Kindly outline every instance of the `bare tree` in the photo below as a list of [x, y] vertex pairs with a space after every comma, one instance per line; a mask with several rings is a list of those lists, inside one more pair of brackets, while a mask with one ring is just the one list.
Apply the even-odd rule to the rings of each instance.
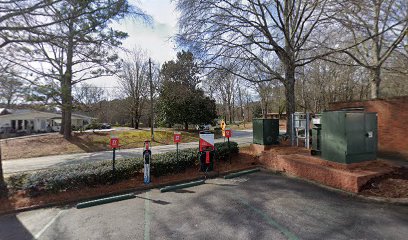
[[101, 109], [101, 102], [106, 99], [105, 98], [105, 91], [103, 88], [95, 86], [95, 85], [83, 82], [78, 86], [74, 86], [73, 91], [74, 91], [73, 95], [73, 99], [75, 103], [75, 108], [82, 111], [90, 113], [91, 113], [93, 117], [97, 111]]
[[124, 60], [122, 68], [118, 74], [118, 80], [120, 85], [120, 89], [119, 91], [122, 97], [125, 98], [128, 103], [128, 107], [131, 117], [131, 126], [138, 130], [139, 126], [139, 122], [142, 115], [142, 111], [146, 102], [150, 92], [149, 87], [149, 73], [148, 58], [142, 50], [138, 49], [134, 49], [130, 54], [126, 60]]
[[[109, 25], [112, 21], [121, 19], [127, 15], [135, 13], [133, 9], [126, 0], [114, 1], [95, 1], [87, 0], [85, 1], [64, 1], [57, 5], [46, 8], [46, 12], [51, 16], [56, 19], [58, 23], [50, 26], [44, 30], [46, 36], [54, 36], [51, 40], [37, 43], [35, 42], [29, 46], [22, 46], [20, 61], [14, 59], [14, 55], [7, 60], [18, 64], [29, 71], [41, 76], [40, 81], [36, 83], [41, 85], [44, 77], [52, 82], [56, 81], [60, 85], [59, 90], [53, 91], [59, 95], [55, 99], [62, 109], [62, 125], [60, 133], [67, 139], [71, 138], [71, 115], [73, 106], [72, 99], [72, 88], [76, 83], [103, 76], [113, 75], [117, 65], [117, 56], [115, 51], [120, 45], [122, 40], [128, 35], [124, 32], [112, 30]], [[30, 62], [24, 61], [24, 58], [30, 56]], [[137, 12], [136, 15], [144, 17], [142, 13]]]
[[217, 90], [217, 93], [220, 99], [222, 99], [223, 111], [226, 120], [228, 120], [230, 124], [234, 122], [234, 116], [233, 110], [234, 106], [234, 100], [235, 96], [234, 95], [237, 81], [237, 77], [232, 74], [228, 71], [224, 69], [219, 69], [211, 72], [209, 76], [211, 80], [210, 84], [214, 85]]
[[8, 66], [7, 66], [2, 68], [0, 75], [0, 104], [4, 99], [5, 105], [6, 103], [6, 108], [10, 108], [13, 103], [20, 98], [24, 97], [25, 91], [25, 87], [21, 80], [17, 78], [15, 72], [14, 74], [15, 69], [9, 69], [12, 67]]
[[373, 99], [380, 97], [380, 85], [382, 81], [382, 72], [386, 62], [392, 54], [400, 45], [404, 38], [408, 33], [408, 2], [405, 0], [348, 0], [339, 2], [340, 9], [338, 14], [331, 16], [344, 26], [349, 33], [343, 41], [347, 44], [354, 44], [360, 42], [362, 38], [369, 40], [350, 49], [342, 51], [359, 65], [368, 70], [371, 74], [371, 79], [370, 84], [371, 92], [370, 97]]
[[[218, 1], [178, 0], [178, 8], [181, 12], [179, 42], [185, 44], [193, 49], [201, 50], [206, 54], [208, 63], [215, 67], [221, 66], [220, 62], [224, 57], [234, 61], [241, 66], [240, 71], [234, 71], [235, 74], [250, 81], [269, 81], [273, 79], [279, 80], [285, 86], [286, 106], [288, 117], [287, 132], [291, 130], [290, 114], [295, 111], [295, 91], [296, 69], [319, 58], [313, 52], [318, 46], [314, 44], [313, 38], [322, 38], [319, 32], [327, 23], [323, 13], [331, 2], [327, 0], [296, 1], [292, 0], [278, 1], [255, 0], [241, 1], [216, 0]], [[247, 67], [252, 67], [264, 73], [267, 78], [259, 80], [246, 75]], [[273, 62], [279, 63], [275, 68]]]

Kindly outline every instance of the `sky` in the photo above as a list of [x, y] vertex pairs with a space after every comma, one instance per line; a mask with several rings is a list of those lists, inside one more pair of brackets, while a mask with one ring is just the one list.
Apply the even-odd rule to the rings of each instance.
[[[151, 24], [147, 24], [140, 20], [129, 19], [129, 18], [113, 24], [112, 27], [118, 30], [123, 31], [128, 33], [129, 37], [124, 41], [122, 46], [128, 49], [140, 48], [146, 51], [149, 56], [151, 56], [152, 60], [161, 64], [169, 60], [176, 58], [177, 49], [174, 40], [171, 39], [177, 32], [177, 25], [178, 13], [176, 9], [174, 1], [168, 0], [130, 0], [131, 4], [138, 6], [146, 13], [151, 16], [153, 20]], [[117, 84], [115, 77], [104, 77], [87, 81], [90, 83], [100, 87], [112, 88], [118, 85]]]

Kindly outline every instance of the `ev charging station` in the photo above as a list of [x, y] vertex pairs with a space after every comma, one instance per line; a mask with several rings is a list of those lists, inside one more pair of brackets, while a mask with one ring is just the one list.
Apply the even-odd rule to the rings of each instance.
[[146, 140], [144, 143], [143, 160], [144, 158], [144, 182], [145, 184], [149, 184], [151, 182], [150, 177], [150, 168], [151, 156], [152, 154], [150, 149], [150, 141]]
[[199, 135], [199, 147], [200, 171], [205, 172], [212, 171], [214, 166], [215, 147], [214, 144], [214, 134], [210, 132], [206, 131], [202, 131]]

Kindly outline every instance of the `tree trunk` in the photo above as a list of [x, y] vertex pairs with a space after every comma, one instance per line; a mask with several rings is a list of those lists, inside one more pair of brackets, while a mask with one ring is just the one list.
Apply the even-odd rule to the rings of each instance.
[[134, 127], [135, 129], [139, 129], [139, 127], [140, 117], [136, 116], [138, 117], [135, 117], [134, 122]]
[[381, 68], [379, 67], [372, 70], [372, 74], [373, 76], [371, 81], [370, 84], [371, 96], [370, 94], [371, 99], [376, 99], [380, 97], [380, 91], [381, 75]]
[[188, 131], [188, 122], [185, 122], [184, 124], [185, 126], [185, 130]]
[[1, 145], [1, 141], [0, 144], [0, 197], [7, 196], [7, 189], [4, 179], [2, 165], [2, 156]]
[[70, 139], [72, 135], [72, 124], [71, 120], [72, 110], [72, 69], [73, 63], [74, 41], [74, 25], [72, 19], [69, 24], [69, 30], [70, 34], [68, 39], [67, 54], [66, 69], [63, 77], [62, 88], [61, 90], [63, 106], [63, 111], [65, 111], [63, 115], [63, 134], [65, 139]]
[[65, 77], [62, 90], [63, 116], [63, 122], [62, 126], [63, 130], [63, 135], [65, 139], [69, 139], [71, 138], [72, 130], [72, 124], [71, 120], [72, 110], [72, 88], [71, 83], [69, 77]]
[[[64, 131], [65, 117], [64, 118], [65, 114], [65, 110], [62, 106], [61, 117], [61, 124], [59, 132], [59, 134], [63, 135]], [[62, 99], [62, 105], [63, 107], [65, 103], [64, 102], [63, 103], [64, 99]], [[61, 85], [61, 90], [62, 88], [62, 87]], [[62, 85], [62, 81], [61, 84]]]
[[291, 65], [287, 67], [286, 66], [285, 77], [285, 82], [284, 84], [285, 88], [286, 104], [287, 124], [287, 133], [290, 137], [292, 133], [292, 115], [295, 111], [295, 68]]

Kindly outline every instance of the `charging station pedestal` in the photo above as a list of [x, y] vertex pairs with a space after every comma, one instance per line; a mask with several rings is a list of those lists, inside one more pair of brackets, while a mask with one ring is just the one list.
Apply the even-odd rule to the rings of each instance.
[[214, 167], [215, 148], [214, 143], [214, 134], [210, 132], [206, 131], [202, 131], [201, 133], [200, 131], [199, 150], [200, 170], [200, 171], [205, 172], [213, 171]]
[[150, 168], [151, 156], [152, 154], [150, 148], [149, 150], [150, 145], [150, 141], [145, 141], [144, 146], [143, 156], [144, 162], [144, 182], [145, 184], [149, 184], [151, 182], [150, 177]]

